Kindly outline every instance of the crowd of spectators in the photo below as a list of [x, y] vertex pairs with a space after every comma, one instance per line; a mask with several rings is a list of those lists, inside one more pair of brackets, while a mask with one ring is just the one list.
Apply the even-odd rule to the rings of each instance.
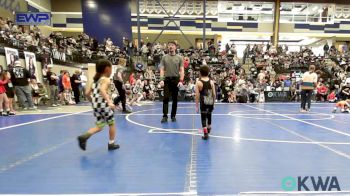
[[[232, 43], [227, 43], [224, 50], [220, 51], [213, 42], [209, 42], [207, 50], [190, 48], [184, 50], [178, 45], [177, 53], [183, 57], [185, 72], [185, 82], [179, 92], [179, 96], [184, 100], [192, 101], [194, 97], [195, 82], [199, 75], [199, 67], [204, 64], [210, 65], [210, 77], [215, 83], [218, 102], [240, 103], [265, 101], [265, 91], [286, 91], [291, 93], [288, 101], [300, 101], [300, 82], [301, 74], [311, 65], [315, 65], [319, 80], [314, 96], [314, 101], [328, 101], [332, 102], [350, 98], [350, 78], [348, 74], [350, 70], [349, 61], [349, 50], [346, 43], [339, 51], [333, 44], [330, 48], [326, 43], [324, 47], [324, 55], [314, 55], [312, 48], [301, 46], [299, 51], [289, 51], [288, 46], [282, 44], [276, 48], [269, 44], [248, 44], [243, 53], [243, 58], [238, 58], [236, 45]], [[111, 60], [113, 64], [124, 66], [127, 70], [124, 76], [126, 93], [130, 104], [136, 104], [142, 100], [149, 100], [162, 99], [162, 89], [159, 84], [159, 74], [158, 70], [162, 56], [167, 53], [166, 43], [153, 44], [140, 41], [141, 48], [137, 49], [134, 43], [125, 38], [123, 47], [115, 46], [110, 38], [106, 38], [101, 45], [95, 39], [84, 33], [76, 37], [65, 37], [59, 32], [54, 32], [45, 37], [36, 26], [29, 29], [15, 25], [12, 21], [0, 17], [0, 39], [4, 46], [10, 45], [19, 49], [35, 52], [39, 56], [43, 54], [48, 54], [53, 58], [64, 62], [69, 61], [92, 60], [100, 58], [106, 58]], [[59, 73], [53, 73], [50, 67], [46, 69], [44, 85], [39, 83], [34, 79], [30, 80], [31, 93], [33, 104], [28, 100], [23, 103], [29, 103], [28, 107], [33, 108], [40, 103], [39, 98], [46, 98], [52, 107], [61, 104], [77, 104], [83, 96], [87, 80], [80, 70], [70, 74], [64, 70]], [[25, 98], [19, 94], [19, 102]]]
[[298, 101], [300, 93], [299, 87], [300, 85], [301, 73], [307, 70], [310, 65], [315, 65], [319, 80], [317, 87], [314, 93], [314, 101], [333, 101], [347, 98], [348, 90], [347, 90], [350, 84], [350, 77], [349, 73], [350, 69], [349, 55], [349, 51], [347, 43], [339, 50], [333, 45], [329, 48], [328, 44], [324, 44], [324, 55], [319, 55], [317, 56], [313, 53], [312, 48], [306, 47], [300, 47], [299, 51], [290, 52], [287, 46], [280, 46], [276, 49], [268, 44], [266, 45], [254, 45], [252, 48], [249, 44], [244, 52], [243, 62], [248, 60], [252, 62], [251, 71], [258, 74], [257, 77], [258, 81], [257, 82], [265, 86], [265, 90], [275, 89], [282, 90], [292, 91], [292, 100]]
[[84, 33], [82, 33], [76, 37], [72, 36], [68, 37], [63, 36], [61, 32], [52, 32], [49, 36], [45, 36], [37, 26], [29, 27], [18, 26], [9, 19], [0, 18], [0, 43], [6, 46], [28, 51], [33, 52], [39, 57], [44, 54], [49, 54], [53, 59], [59, 63], [64, 64], [71, 62], [88, 63], [100, 58], [107, 58], [115, 64], [119, 58], [125, 58], [128, 56], [127, 51], [131, 54], [130, 49], [126, 49], [127, 45], [130, 48], [134, 48], [127, 39], [124, 40], [125, 44], [122, 49], [114, 45], [110, 38], [106, 38], [101, 44], [95, 39]]

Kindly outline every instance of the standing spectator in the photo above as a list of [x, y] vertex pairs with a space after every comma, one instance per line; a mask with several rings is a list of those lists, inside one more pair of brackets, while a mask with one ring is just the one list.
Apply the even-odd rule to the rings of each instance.
[[69, 72], [68, 71], [64, 71], [62, 78], [62, 82], [64, 90], [70, 90], [72, 89], [71, 85], [71, 81], [69, 76]]
[[87, 78], [82, 70], [80, 77], [81, 82], [81, 86], [79, 87], [81, 87], [80, 91], [82, 96], [84, 100], [86, 100], [85, 95], [86, 86], [87, 82]]
[[36, 70], [34, 69], [36, 69], [34, 65], [34, 61], [32, 57], [29, 58], [29, 63], [28, 67], [30, 74], [31, 79], [36, 78], [36, 73], [35, 75]]
[[5, 86], [6, 90], [6, 94], [9, 100], [9, 105], [10, 111], [9, 115], [15, 115], [15, 111], [13, 105], [13, 103], [15, 92], [13, 84], [11, 80], [11, 75], [9, 71], [5, 71], [5, 72], [7, 76], [8, 81], [6, 85]]
[[342, 51], [345, 55], [347, 53], [349, 49], [347, 43], [347, 41], [342, 47]]
[[38, 103], [39, 97], [39, 87], [37, 82], [36, 79], [31, 79], [30, 81], [30, 85], [32, 94], [32, 98], [33, 98], [34, 105], [38, 106], [39, 102]]
[[[0, 74], [0, 116], [8, 116], [10, 113], [9, 102], [8, 98], [6, 94], [6, 89], [5, 87], [9, 81], [7, 77], [7, 76], [6, 72], [2, 71]], [[3, 109], [3, 105], [5, 105], [5, 112]]]
[[111, 39], [112, 38], [107, 38], [106, 42], [105, 43], [105, 49], [106, 47], [105, 51], [108, 52], [112, 52], [112, 49], [113, 43]]
[[58, 78], [58, 87], [59, 97], [62, 104], [64, 103], [64, 91], [63, 80], [63, 76], [65, 72], [66, 71], [62, 70], [61, 69], [60, 74]]
[[225, 50], [227, 54], [230, 49], [230, 47], [228, 43], [225, 45]]
[[47, 76], [48, 84], [49, 82], [50, 96], [51, 104], [54, 108], [55, 107], [59, 105], [58, 102], [58, 81], [59, 77], [54, 73], [53, 74], [51, 66], [48, 66]]
[[284, 80], [284, 86], [283, 84], [284, 88], [290, 88], [288, 89], [289, 91], [292, 84], [292, 80], [291, 82], [290, 76], [287, 76], [286, 80]]
[[80, 71], [78, 70], [77, 69], [71, 78], [71, 84], [74, 95], [75, 102], [77, 105], [80, 101], [80, 93], [79, 89], [81, 85], [80, 75]]
[[22, 65], [20, 61], [15, 61], [14, 66], [11, 72], [11, 78], [13, 83], [15, 87], [15, 91], [18, 98], [20, 104], [25, 110], [29, 108], [30, 109], [36, 109], [36, 108], [33, 103], [32, 97], [31, 90], [29, 85], [30, 75], [29, 71], [25, 68]]
[[[310, 65], [309, 70], [308, 72], [305, 72], [302, 78], [301, 93], [301, 110], [299, 111], [303, 112], [310, 111], [311, 103], [311, 97], [314, 90], [317, 84], [317, 75], [315, 72], [315, 67], [314, 65]], [[308, 105], [307, 109], [306, 107], [306, 102]]]
[[74, 104], [72, 100], [71, 93], [72, 93], [72, 89], [70, 77], [68, 72], [66, 71], [65, 71], [62, 78], [62, 82], [64, 89], [63, 95], [64, 101], [68, 104]]
[[328, 43], [326, 43], [323, 48], [324, 52], [324, 56], [328, 55], [329, 47]]

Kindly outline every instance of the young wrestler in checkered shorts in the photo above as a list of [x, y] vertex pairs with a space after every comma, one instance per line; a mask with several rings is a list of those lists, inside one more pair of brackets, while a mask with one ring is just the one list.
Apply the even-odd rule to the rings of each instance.
[[104, 126], [109, 125], [109, 137], [108, 150], [114, 150], [119, 148], [119, 145], [114, 143], [116, 132], [114, 117], [114, 112], [115, 106], [113, 102], [108, 93], [111, 85], [110, 76], [112, 72], [112, 67], [111, 63], [107, 60], [99, 60], [96, 64], [96, 72], [93, 83], [86, 93], [87, 97], [92, 104], [94, 115], [97, 119], [96, 126], [90, 129], [85, 133], [78, 137], [79, 146], [82, 150], [86, 150], [86, 143], [89, 138], [94, 134], [100, 132]]

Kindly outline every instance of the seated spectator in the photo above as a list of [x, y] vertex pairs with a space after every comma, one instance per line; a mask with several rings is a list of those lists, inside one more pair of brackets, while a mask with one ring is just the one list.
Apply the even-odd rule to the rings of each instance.
[[327, 86], [322, 83], [317, 87], [317, 91], [316, 100], [323, 102], [326, 100], [327, 100], [327, 94], [328, 90]]
[[340, 99], [343, 100], [350, 99], [350, 87], [348, 86], [343, 86], [343, 87], [340, 92], [339, 95], [340, 93]]
[[131, 73], [129, 77], [129, 84], [131, 85], [135, 85], [136, 80], [135, 79], [135, 74], [133, 73]]
[[151, 88], [150, 83], [149, 85], [149, 80], [145, 80], [143, 86], [143, 97], [146, 101], [147, 99], [153, 101], [155, 97], [154, 98], [154, 93], [152, 89]]
[[327, 99], [328, 101], [333, 103], [337, 101], [336, 94], [334, 90], [327, 96]]

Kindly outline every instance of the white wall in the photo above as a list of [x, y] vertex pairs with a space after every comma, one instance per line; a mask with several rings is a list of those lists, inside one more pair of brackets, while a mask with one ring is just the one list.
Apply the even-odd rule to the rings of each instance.
[[[41, 6], [41, 7], [46, 9], [50, 11], [51, 11], [51, 0], [30, 0], [29, 2], [31, 5], [31, 1], [32, 2], [37, 5]], [[32, 6], [36, 7], [35, 5]]]

